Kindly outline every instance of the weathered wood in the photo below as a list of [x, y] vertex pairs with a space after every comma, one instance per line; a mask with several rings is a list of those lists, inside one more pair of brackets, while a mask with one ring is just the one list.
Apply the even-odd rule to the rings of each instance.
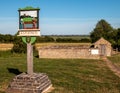
[[29, 74], [33, 74], [33, 45], [31, 43], [27, 43], [27, 73]]

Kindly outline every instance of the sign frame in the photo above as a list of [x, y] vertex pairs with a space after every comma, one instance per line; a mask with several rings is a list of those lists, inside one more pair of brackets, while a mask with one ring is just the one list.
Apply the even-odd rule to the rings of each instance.
[[39, 21], [39, 12], [40, 8], [27, 7], [25, 8], [21, 8], [18, 10], [19, 14], [19, 25], [18, 36], [40, 36]]

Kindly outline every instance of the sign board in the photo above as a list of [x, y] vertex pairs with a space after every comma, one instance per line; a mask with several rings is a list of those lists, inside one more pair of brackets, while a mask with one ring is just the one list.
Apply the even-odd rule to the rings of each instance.
[[22, 8], [18, 10], [19, 12], [19, 27], [18, 36], [40, 36], [39, 21], [39, 10], [41, 9], [37, 8], [27, 7], [26, 8]]
[[23, 30], [19, 30], [19, 35], [17, 36], [40, 36], [40, 30], [36, 29], [25, 29]]

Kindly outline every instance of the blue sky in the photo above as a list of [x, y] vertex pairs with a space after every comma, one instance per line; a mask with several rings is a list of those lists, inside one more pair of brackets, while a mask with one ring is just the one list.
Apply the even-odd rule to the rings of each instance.
[[120, 0], [1, 0], [0, 3], [0, 33], [5, 34], [13, 34], [17, 33], [18, 29], [18, 8], [23, 8], [27, 6], [40, 7], [40, 24], [41, 34], [44, 35], [79, 35], [88, 34], [94, 29], [96, 24], [99, 20], [104, 19], [109, 23], [110, 23], [112, 27], [116, 28], [120, 28], [120, 11], [119, 13], [120, 7]]

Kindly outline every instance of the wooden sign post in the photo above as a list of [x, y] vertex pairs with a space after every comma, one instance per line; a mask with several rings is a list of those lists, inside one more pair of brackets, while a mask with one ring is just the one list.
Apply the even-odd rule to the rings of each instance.
[[39, 23], [39, 10], [41, 9], [37, 8], [27, 7], [25, 8], [21, 8], [17, 11], [19, 11], [19, 31], [18, 35], [19, 34], [18, 36], [22, 36], [22, 38], [23, 42], [27, 44], [27, 73], [29, 74], [33, 74], [33, 47], [32, 43], [34, 43], [36, 38], [36, 36], [40, 36]]
[[45, 73], [34, 73], [33, 70], [33, 45], [31, 44], [35, 43], [36, 37], [36, 36], [40, 36], [39, 23], [39, 10], [41, 9], [37, 8], [27, 7], [26, 8], [22, 8], [18, 10], [19, 12], [19, 27], [18, 36], [21, 36], [22, 37], [22, 41], [26, 44], [27, 44], [27, 74], [25, 73], [23, 73], [19, 75], [15, 76], [15, 77], [9, 85], [9, 86], [6, 91], [6, 93], [41, 93], [45, 92], [52, 86], [51, 82], [48, 77]]
[[31, 43], [27, 43], [27, 73], [29, 74], [33, 74], [33, 45], [32, 47]]

